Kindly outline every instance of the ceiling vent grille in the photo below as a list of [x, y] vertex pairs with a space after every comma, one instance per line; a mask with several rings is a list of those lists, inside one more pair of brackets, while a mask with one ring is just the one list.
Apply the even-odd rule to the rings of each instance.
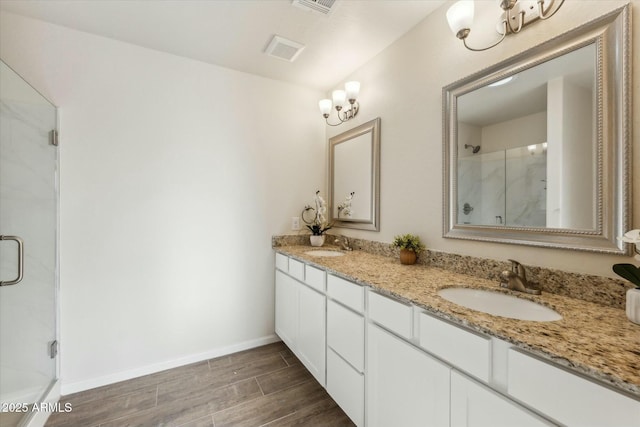
[[291, 62], [293, 62], [305, 47], [304, 45], [277, 35], [274, 36], [265, 50], [265, 53], [273, 57]]
[[336, 0], [293, 0], [292, 3], [295, 6], [304, 9], [309, 10], [320, 13], [324, 15], [328, 15], [332, 11], [332, 7], [333, 7]]

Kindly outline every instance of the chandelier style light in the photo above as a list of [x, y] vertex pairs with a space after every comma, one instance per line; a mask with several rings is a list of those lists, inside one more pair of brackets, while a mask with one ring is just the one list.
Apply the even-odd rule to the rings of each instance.
[[560, 8], [565, 0], [499, 0], [500, 7], [503, 11], [500, 17], [501, 20], [498, 25], [498, 32], [501, 36], [498, 41], [491, 45], [483, 48], [475, 48], [468, 45], [466, 40], [470, 32], [474, 16], [474, 0], [462, 0], [453, 4], [448, 10], [446, 14], [447, 20], [451, 29], [457, 38], [461, 39], [466, 48], [473, 51], [482, 51], [487, 50], [497, 45], [504, 40], [508, 33], [518, 33], [527, 25], [539, 19], [546, 20], [555, 14]]
[[[337, 126], [353, 118], [357, 115], [360, 106], [356, 100], [360, 90], [360, 83], [356, 81], [350, 81], [345, 84], [345, 90], [334, 90], [332, 93], [332, 97], [333, 101], [329, 99], [323, 99], [319, 101], [319, 108], [328, 125], [331, 126]], [[339, 122], [333, 124], [329, 122], [329, 117], [332, 109], [332, 105], [336, 109]], [[342, 109], [348, 101], [347, 108], [349, 109]]]

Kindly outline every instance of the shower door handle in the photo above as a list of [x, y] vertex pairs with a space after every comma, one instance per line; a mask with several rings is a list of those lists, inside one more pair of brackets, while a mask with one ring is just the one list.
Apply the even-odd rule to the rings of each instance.
[[24, 243], [22, 239], [16, 236], [10, 236], [0, 235], [0, 241], [10, 240], [15, 241], [18, 245], [18, 275], [16, 279], [8, 281], [0, 281], [0, 286], [6, 286], [18, 284], [23, 279], [24, 265]]

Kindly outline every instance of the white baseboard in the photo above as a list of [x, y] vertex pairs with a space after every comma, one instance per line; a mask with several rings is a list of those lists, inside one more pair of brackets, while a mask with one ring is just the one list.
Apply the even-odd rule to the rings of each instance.
[[60, 380], [56, 380], [50, 387], [42, 398], [40, 408], [42, 409], [35, 411], [31, 411], [28, 419], [20, 426], [27, 427], [43, 427], [51, 414], [56, 407], [61, 395], [60, 391], [61, 389], [61, 384]]
[[274, 334], [267, 336], [235, 344], [180, 358], [121, 372], [99, 377], [67, 383], [62, 379], [61, 395], [66, 395], [135, 378], [173, 368], [214, 358], [253, 348], [280, 341], [279, 337]]

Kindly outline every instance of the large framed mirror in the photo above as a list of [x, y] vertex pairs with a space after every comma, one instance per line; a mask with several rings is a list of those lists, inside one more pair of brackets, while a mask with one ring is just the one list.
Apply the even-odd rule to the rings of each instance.
[[443, 88], [444, 154], [444, 237], [572, 249], [615, 254], [628, 254], [627, 246], [616, 238], [629, 229], [631, 213], [631, 159], [630, 12], [628, 5], [514, 57]]
[[377, 118], [329, 139], [329, 219], [337, 227], [379, 231], [379, 191], [380, 169], [380, 118]]

